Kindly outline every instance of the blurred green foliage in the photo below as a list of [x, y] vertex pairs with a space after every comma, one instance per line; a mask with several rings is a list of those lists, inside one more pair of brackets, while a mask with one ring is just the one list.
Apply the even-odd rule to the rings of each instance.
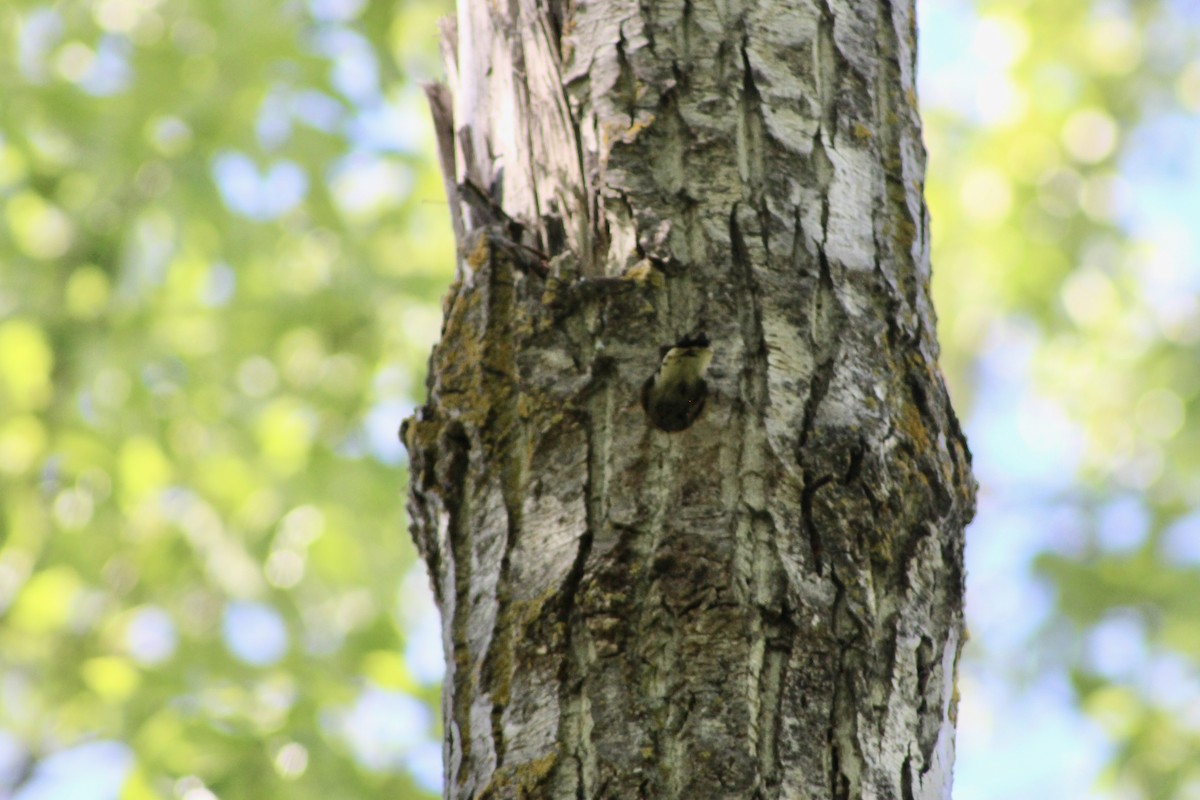
[[[982, 475], [983, 502], [1003, 505], [1023, 494], [1024, 518], [1045, 526], [1036, 574], [1052, 589], [1056, 604], [1021, 670], [1028, 676], [1045, 668], [1067, 667], [1083, 710], [1096, 720], [1114, 741], [1114, 760], [1094, 791], [1123, 798], [1191, 798], [1200, 790], [1200, 502], [1200, 312], [1199, 195], [1185, 185], [1200, 172], [1196, 117], [1200, 107], [1200, 6], [1176, 0], [976, 0], [960, 65], [967, 86], [947, 85], [922, 97], [930, 155], [928, 194], [933, 216], [935, 291], [946, 367], [961, 411], [993, 401], [980, 392], [1020, 394], [1027, 369], [1036, 392], [1017, 401], [1019, 441], [1008, 446], [1010, 462], [1048, 456], [1075, 469], [1075, 477], [1025, 468], [1032, 481], [1001, 474]], [[1002, 379], [981, 385], [979, 364], [1008, 360]]]
[[[125, 742], [136, 758], [123, 798], [182, 797], [188, 788], [205, 787], [223, 798], [426, 797], [406, 765], [406, 747], [439, 742], [436, 681], [414, 675], [403, 653], [422, 583], [401, 515], [406, 474], [395, 428], [423, 390], [420, 375], [441, 323], [437, 303], [453, 267], [453, 244], [418, 81], [436, 74], [435, 21], [449, 6], [429, 0], [254, 0], [109, 0], [58, 2], [23, 0], [0, 7], [0, 678], [0, 734], [26, 770], [51, 753], [97, 737]], [[379, 702], [391, 731], [363, 730], [371, 702]], [[420, 714], [397, 719], [396, 694], [418, 697]]]

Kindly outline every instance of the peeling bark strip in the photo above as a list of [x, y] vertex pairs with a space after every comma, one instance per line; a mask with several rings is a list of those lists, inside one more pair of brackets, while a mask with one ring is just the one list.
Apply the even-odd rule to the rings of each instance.
[[[430, 91], [460, 248], [458, 275], [446, 299], [445, 328], [431, 359], [428, 403], [403, 428], [413, 474], [409, 508], [414, 538], [431, 571], [444, 625], [447, 798], [949, 798], [956, 705], [954, 674], [962, 639], [963, 531], [975, 505], [969, 455], [940, 377], [929, 287], [928, 218], [921, 194], [925, 164], [915, 100], [913, 0], [613, 1], [462, 0], [457, 19], [446, 30], [449, 82]], [[687, 430], [669, 434], [648, 423], [638, 391], [659, 366], [659, 347], [699, 329], [708, 332], [714, 352], [704, 412]]]

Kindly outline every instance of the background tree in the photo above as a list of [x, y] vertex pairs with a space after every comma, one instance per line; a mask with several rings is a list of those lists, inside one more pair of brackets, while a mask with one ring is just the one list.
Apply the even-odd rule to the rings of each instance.
[[[447, 653], [445, 698], [447, 792], [450, 797], [934, 797], [949, 792], [956, 707], [954, 672], [962, 639], [962, 531], [974, 508], [969, 457], [937, 367], [922, 184], [925, 164], [915, 100], [915, 22], [912, 4], [867, 1], [808, 5], [762, 4], [463, 6], [447, 33], [449, 89], [431, 89], [459, 236], [460, 264], [429, 375], [430, 400], [404, 428], [414, 472], [410, 508], [415, 539], [432, 572]], [[658, 367], [658, 346], [703, 329], [714, 343], [706, 413], [680, 433], [658, 430], [638, 406], [639, 389]]]

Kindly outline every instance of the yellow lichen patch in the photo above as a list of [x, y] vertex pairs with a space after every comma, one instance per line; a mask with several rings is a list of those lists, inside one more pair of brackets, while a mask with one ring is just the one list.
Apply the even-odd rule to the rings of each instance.
[[896, 235], [897, 243], [902, 249], [907, 250], [911, 248], [916, 238], [916, 229], [912, 222], [905, 220], [901, 220], [896, 227]]
[[566, 65], [572, 64], [575, 47], [574, 33], [577, 26], [577, 19], [573, 16], [568, 16], [565, 21], [559, 39], [562, 48], [561, 55], [561, 64]]
[[410, 453], [414, 453], [432, 449], [436, 442], [442, 426], [437, 422], [413, 418], [408, 420], [402, 425], [401, 434], [403, 442]]
[[912, 403], [907, 403], [900, 409], [900, 417], [897, 424], [898, 428], [919, 452], [924, 452], [931, 445], [924, 422], [916, 405]]
[[613, 125], [608, 122], [602, 122], [599, 128], [600, 136], [600, 145], [603, 152], [607, 153], [610, 148], [613, 135]]
[[642, 259], [627, 270], [622, 277], [631, 280], [641, 285], [650, 285], [657, 289], [665, 287], [665, 279], [662, 272], [655, 267], [649, 259]]
[[486, 686], [492, 703], [501, 707], [507, 706], [511, 699], [512, 681], [514, 674], [512, 636], [511, 632], [507, 632], [508, 635], [500, 635], [505, 625], [503, 619], [497, 623], [493, 645], [489, 648], [484, 664], [482, 681]]
[[520, 787], [530, 791], [534, 789], [549, 776], [558, 758], [557, 752], [551, 752], [540, 758], [530, 761], [515, 768], [519, 775]]
[[[910, 250], [916, 238], [917, 232], [916, 227], [907, 216], [907, 200], [902, 184], [889, 182], [888, 189], [889, 198], [895, 210], [892, 216], [892, 227], [895, 244], [902, 250]], [[902, 167], [897, 163], [895, 167], [896, 172]]]
[[[554, 305], [558, 299], [559, 292], [564, 282], [562, 279], [555, 275], [551, 275], [546, 280], [541, 300], [542, 305], [546, 307]], [[542, 328], [546, 327], [548, 323], [553, 324], [553, 319], [547, 316], [540, 319], [539, 324], [535, 327]]]
[[544, 785], [558, 761], [558, 751], [553, 751], [537, 759], [514, 765], [508, 765], [496, 771], [478, 796], [480, 800], [503, 797], [530, 798], [543, 796]]
[[855, 123], [853, 130], [853, 134], [858, 140], [863, 141], [872, 139], [874, 135], [872, 131], [864, 125], [860, 123]]
[[531, 415], [535, 408], [532, 403], [531, 399], [528, 395], [522, 394], [517, 398], [517, 414], [522, 419], [528, 419]]
[[642, 131], [650, 127], [654, 123], [656, 118], [654, 114], [650, 114], [635, 121], [619, 135], [620, 140], [627, 144], [632, 143]]
[[487, 236], [479, 236], [475, 247], [468, 255], [466, 259], [467, 264], [474, 272], [489, 262], [491, 254]]
[[870, 548], [873, 561], [878, 564], [885, 565], [889, 565], [893, 562], [894, 556], [894, 541], [892, 535], [872, 537]]

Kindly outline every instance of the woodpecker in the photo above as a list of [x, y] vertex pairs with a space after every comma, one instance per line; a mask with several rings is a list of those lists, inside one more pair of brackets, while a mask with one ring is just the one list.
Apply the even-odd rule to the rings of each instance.
[[674, 346], [663, 346], [661, 361], [656, 373], [645, 382], [642, 389], [642, 405], [651, 422], [662, 431], [677, 432], [690, 427], [702, 412], [708, 392], [704, 377], [713, 355], [708, 336], [703, 332], [681, 338]]

